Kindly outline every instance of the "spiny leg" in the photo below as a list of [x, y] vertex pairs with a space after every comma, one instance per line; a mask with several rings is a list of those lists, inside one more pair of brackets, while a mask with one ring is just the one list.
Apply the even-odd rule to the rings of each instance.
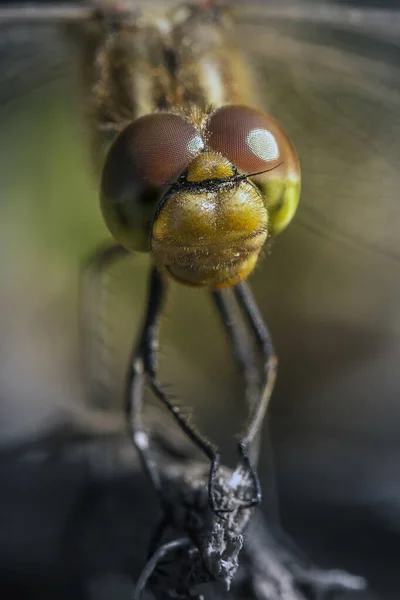
[[154, 342], [157, 342], [158, 323], [165, 297], [165, 290], [154, 287], [154, 279], [151, 275], [149, 287], [147, 311], [139, 344], [133, 348], [130, 363], [131, 367], [128, 376], [126, 387], [125, 409], [126, 417], [132, 439], [139, 456], [142, 466], [159, 498], [164, 509], [164, 513], [150, 540], [147, 555], [147, 563], [138, 581], [133, 595], [134, 599], [141, 597], [149, 578], [155, 569], [158, 563], [169, 550], [167, 545], [158, 548], [164, 532], [168, 525], [168, 517], [166, 508], [163, 504], [162, 484], [159, 470], [150, 450], [149, 438], [142, 421], [142, 414], [146, 377], [144, 361], [142, 352], [147, 329], [152, 329], [155, 336]]
[[214, 302], [228, 335], [236, 359], [243, 373], [245, 384], [245, 392], [247, 404], [251, 407], [254, 402], [255, 397], [259, 393], [260, 377], [257, 366], [252, 356], [252, 349], [249, 343], [246, 335], [243, 335], [237, 324], [234, 312], [231, 305], [232, 293], [231, 289], [224, 289], [222, 290], [215, 290], [211, 292], [212, 298]]
[[[234, 294], [248, 324], [255, 338], [258, 350], [262, 351], [264, 366], [264, 375], [260, 389], [258, 372], [254, 364], [246, 337], [240, 331], [235, 321], [229, 300], [228, 290], [217, 290], [212, 292], [212, 296], [232, 344], [235, 355], [242, 368], [246, 384], [246, 395], [250, 411], [250, 415], [246, 428], [246, 434], [239, 440], [239, 450], [244, 464], [253, 479], [256, 494], [246, 506], [258, 505], [261, 500], [261, 489], [258, 476], [253, 464], [258, 458], [259, 433], [274, 383], [277, 362], [268, 330], [255, 303], [247, 284], [241, 283], [234, 288]], [[249, 456], [252, 450], [253, 457]]]
[[255, 440], [259, 433], [263, 421], [275, 380], [277, 368], [277, 361], [270, 334], [247, 283], [241, 282], [233, 288], [234, 293], [245, 318], [254, 334], [257, 346], [263, 356], [264, 370], [264, 375], [261, 395], [251, 408], [251, 412], [245, 430], [246, 432], [241, 439], [241, 445], [246, 448]]
[[[233, 288], [234, 294], [251, 331], [253, 332], [257, 346], [263, 357], [263, 377], [260, 392], [250, 409], [250, 414], [244, 429], [244, 433], [239, 441], [239, 451], [245, 464], [253, 475], [256, 485], [256, 495], [253, 500], [252, 504], [259, 504], [261, 500], [261, 490], [258, 477], [253, 466], [256, 453], [258, 459], [258, 453], [260, 433], [275, 381], [277, 368], [277, 358], [275, 354], [270, 334], [251, 292], [250, 288], [244, 281]], [[250, 453], [253, 444], [253, 460], [251, 460]]]
[[[248, 341], [248, 337], [241, 332], [235, 319], [235, 315], [231, 305], [231, 290], [213, 290], [211, 295], [229, 337], [235, 357], [242, 369], [245, 382], [245, 388], [246, 400], [249, 407], [253, 405], [260, 392], [260, 377], [252, 355], [252, 349]], [[253, 478], [256, 495], [259, 491], [259, 481], [254, 469], [250, 469], [250, 474]]]
[[[165, 298], [167, 283], [165, 277], [153, 265], [150, 275], [147, 309], [142, 332], [138, 346], [133, 350], [126, 391], [126, 406], [134, 442], [144, 461], [148, 472], [151, 461], [147, 448], [148, 439], [141, 424], [140, 414], [143, 398], [144, 377], [146, 377], [151, 390], [167, 409], [185, 434], [209, 459], [211, 463], [209, 482], [210, 504], [214, 510], [215, 504], [213, 489], [213, 483], [220, 461], [220, 454], [212, 443], [199, 433], [181, 413], [179, 408], [172, 403], [162, 389], [157, 381], [159, 324]], [[154, 480], [152, 476], [156, 489], [161, 493], [160, 482]]]
[[[80, 326], [81, 348], [84, 354], [85, 376], [92, 386], [88, 390], [89, 396], [94, 398], [93, 389], [93, 381], [97, 378], [93, 370], [88, 370], [87, 365], [92, 356], [93, 338], [95, 334], [97, 344], [105, 344], [103, 327], [94, 328], [93, 321], [93, 313], [104, 311], [104, 273], [116, 262], [130, 253], [122, 246], [117, 244], [106, 244], [96, 249], [86, 260], [81, 271], [80, 292]], [[143, 467], [157, 493], [161, 492], [160, 477], [155, 463], [149, 451], [148, 437], [142, 425], [141, 414], [143, 399], [145, 378], [143, 361], [134, 357], [132, 361], [132, 371], [130, 379], [131, 393], [133, 402], [126, 405], [127, 419], [136, 448]], [[165, 514], [160, 524], [152, 538], [149, 548], [150, 557], [156, 549], [161, 538], [167, 522]]]
[[[248, 335], [238, 326], [237, 317], [238, 316], [232, 305], [234, 300], [232, 290], [227, 289], [223, 290], [216, 290], [211, 293], [213, 299], [229, 338], [233, 352], [240, 367], [243, 373], [246, 389], [246, 395], [247, 405], [251, 408], [259, 397], [261, 390], [261, 383], [262, 375], [258, 366], [254, 352], [254, 348]], [[267, 512], [271, 520], [278, 526], [279, 520], [279, 512], [272, 454], [272, 445], [269, 438], [268, 431], [268, 427], [264, 427], [264, 434], [266, 434], [266, 439], [264, 439], [264, 447], [267, 442], [268, 469], [267, 467], [268, 475]], [[254, 465], [258, 459], [259, 447], [261, 436], [253, 442], [251, 449], [251, 459]]]
[[144, 470], [147, 474], [157, 494], [161, 497], [162, 489], [160, 475], [156, 464], [151, 455], [149, 448], [149, 439], [142, 422], [142, 412], [144, 392], [145, 378], [143, 359], [140, 357], [136, 357], [132, 360], [131, 369], [129, 375], [129, 387], [127, 387], [126, 409], [127, 421], [129, 426], [132, 439], [136, 448]]
[[[160, 477], [148, 447], [148, 437], [143, 427], [141, 417], [145, 381], [147, 379], [153, 392], [166, 407], [179, 425], [193, 443], [202, 450], [211, 461], [210, 484], [219, 467], [219, 454], [213, 445], [190, 424], [162, 390], [157, 381], [157, 367], [159, 322], [166, 293], [166, 281], [156, 268], [152, 267], [149, 286], [147, 309], [142, 332], [138, 345], [135, 344], [132, 354], [126, 390], [125, 408], [132, 437], [140, 457], [142, 464], [158, 494], [162, 499]], [[103, 274], [117, 261], [130, 253], [119, 244], [108, 244], [99, 248], [88, 258], [83, 267], [81, 276], [80, 299], [81, 346], [84, 350], [85, 360], [89, 354], [88, 347], [92, 342], [93, 318], [94, 306], [97, 312], [103, 308], [101, 300], [104, 289]], [[97, 375], [90, 372], [88, 378], [92, 384]], [[104, 344], [103, 338], [95, 342]], [[99, 337], [98, 330], [95, 338]], [[216, 504], [212, 499], [211, 504]]]

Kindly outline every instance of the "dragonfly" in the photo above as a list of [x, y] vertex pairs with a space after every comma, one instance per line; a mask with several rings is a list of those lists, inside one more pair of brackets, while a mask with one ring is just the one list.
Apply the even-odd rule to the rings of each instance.
[[[202, 564], [206, 565], [206, 577], [224, 581], [228, 589], [238, 566], [237, 555], [243, 544], [243, 532], [249, 517], [249, 509], [261, 503], [261, 486], [251, 454], [253, 446], [259, 443], [259, 432], [273, 387], [277, 363], [268, 329], [245, 281], [254, 268], [267, 238], [280, 232], [289, 224], [297, 207], [300, 191], [300, 171], [298, 157], [285, 131], [273, 117], [244, 103], [251, 82], [238, 80], [238, 73], [246, 78], [247, 69], [228, 41], [226, 14], [214, 2], [181, 5], [163, 21], [143, 23], [133, 12], [107, 10], [97, 23], [89, 22], [87, 37], [92, 37], [83, 58], [85, 79], [93, 82], [88, 101], [97, 128], [112, 140], [105, 157], [100, 181], [100, 201], [103, 217], [117, 244], [95, 254], [89, 263], [99, 273], [126, 252], [149, 251], [152, 259], [146, 312], [141, 334], [133, 349], [126, 390], [126, 409], [133, 440], [156, 491], [165, 504], [165, 484], [156, 463], [149, 454], [149, 441], [141, 419], [145, 383], [171, 414], [183, 431], [211, 462], [208, 482], [200, 481], [200, 488], [207, 490], [211, 519], [200, 496], [189, 514], [197, 511], [197, 525], [188, 527]], [[249, 398], [249, 417], [238, 444], [241, 462], [233, 473], [220, 475], [221, 460], [218, 448], [199, 432], [167, 395], [158, 380], [159, 324], [170, 278], [185, 285], [208, 288], [230, 338], [250, 389], [254, 388], [252, 362], [235, 324], [226, 290], [231, 287], [263, 357], [264, 375], [258, 397]], [[189, 594], [194, 584], [202, 582], [204, 569], [197, 567], [192, 581], [184, 582], [185, 593]], [[169, 513], [175, 513], [174, 502], [168, 501]], [[96, 150], [101, 145], [95, 135], [92, 142]], [[150, 82], [144, 87], [141, 80], [150, 74]], [[252, 485], [243, 485], [243, 478], [248, 478]]]
[[[241, 102], [241, 89], [248, 91], [249, 83], [235, 80], [236, 70], [247, 72], [233, 53], [224, 36], [224, 15], [212, 4], [180, 6], [160, 27], [131, 24], [128, 14], [117, 25], [113, 13], [111, 26], [117, 32], [109, 34], [109, 24], [101, 24], [99, 37], [84, 62], [102, 73], [91, 77], [95, 82], [89, 105], [95, 106], [95, 121], [114, 139], [105, 159], [101, 177], [100, 203], [105, 222], [118, 244], [95, 257], [93, 261], [99, 271], [126, 251], [150, 251], [152, 260], [147, 307], [142, 333], [132, 356], [126, 402], [129, 413], [139, 412], [145, 380], [179, 425], [210, 461], [209, 500], [214, 512], [220, 511], [214, 492], [214, 482], [220, 463], [220, 452], [188, 420], [166, 395], [157, 379], [157, 354], [160, 319], [170, 278], [184, 284], [209, 289], [246, 374], [252, 370], [241, 343], [224, 289], [232, 287], [236, 298], [263, 354], [264, 378], [258, 400], [254, 402], [238, 446], [242, 461], [252, 480], [254, 490], [242, 507], [250, 507], [260, 503], [261, 493], [258, 477], [250, 458], [250, 449], [259, 431], [271, 393], [277, 363], [269, 334], [245, 280], [253, 270], [267, 238], [283, 230], [292, 218], [298, 203], [300, 188], [299, 162], [293, 146], [281, 126], [270, 116]], [[148, 465], [142, 440], [143, 432], [136, 415], [131, 418], [133, 438]], [[154, 73], [150, 86], [141, 96], [140, 80], [144, 69]], [[145, 67], [141, 66], [143, 47], [146, 54]], [[235, 73], [229, 73], [228, 64], [234, 65]]]
[[[140, 227], [134, 230], [134, 239], [129, 242], [126, 237], [126, 233], [121, 225], [120, 214], [116, 214], [115, 210], [115, 206], [110, 205], [109, 201], [110, 195], [108, 192], [108, 188], [110, 184], [108, 168], [112, 171], [113, 169], [113, 152], [118, 153], [121, 149], [118, 145], [118, 141], [124, 143], [123, 132], [122, 128], [125, 125], [130, 128], [131, 122], [127, 125], [125, 120], [120, 122], [121, 128], [121, 132], [118, 127], [110, 126], [110, 121], [105, 118], [105, 124], [102, 133], [106, 133], [106, 136], [111, 137], [118, 136], [115, 145], [112, 145], [108, 155], [107, 161], [103, 171], [102, 200], [103, 211], [112, 233], [114, 233], [117, 239], [124, 242], [124, 247], [128, 247], [129, 250], [137, 250], [143, 249], [142, 246], [148, 244], [148, 237], [146, 233], [146, 229], [149, 225], [149, 221], [143, 223], [142, 219], [145, 219], [146, 216], [142, 206], [133, 206], [135, 218], [132, 221], [134, 227], [136, 227], [136, 217], [140, 222]], [[268, 356], [264, 363], [269, 367], [273, 367], [270, 371], [268, 367], [268, 374], [269, 376], [274, 367], [274, 358], [267, 330], [259, 317], [259, 312], [253, 300], [249, 294], [249, 288], [243, 283], [239, 282], [237, 283], [233, 282], [236, 297], [244, 308], [245, 313], [250, 316], [255, 334], [259, 336], [264, 330], [264, 334], [260, 337], [264, 339], [259, 340], [259, 344], [264, 352], [266, 347], [268, 351], [264, 353]], [[132, 371], [128, 388], [130, 392], [129, 395], [129, 403], [131, 414], [132, 427], [135, 429], [133, 433], [140, 450], [146, 449], [147, 439], [145, 434], [137, 424], [141, 422], [137, 415], [137, 410], [140, 408], [141, 399], [139, 393], [133, 399], [131, 392], [134, 387], [142, 388], [143, 373], [153, 357], [151, 356], [147, 358], [137, 353], [137, 349], [135, 349], [134, 360], [137, 361], [136, 366], [136, 370]], [[222, 518], [224, 509], [222, 506], [218, 506], [216, 500], [213, 490], [215, 487], [215, 479], [218, 474], [218, 455], [213, 447], [210, 446], [202, 440], [197, 431], [187, 429], [186, 424], [177, 417], [180, 423], [186, 430], [191, 437], [205, 450], [206, 454], [212, 462], [211, 476], [208, 483], [208, 489], [210, 492], [209, 503], [214, 510], [212, 511], [216, 518]], [[257, 188], [262, 185], [271, 186], [271, 179], [274, 180], [275, 176], [279, 173], [279, 169], [281, 169], [280, 173], [287, 168], [290, 159], [288, 159], [281, 164], [278, 164], [275, 169], [270, 170], [265, 169], [263, 173], [260, 172], [264, 169], [257, 167], [251, 175], [244, 169], [239, 168], [238, 172], [231, 173], [231, 177], [236, 178], [236, 183], [251, 185], [254, 179], [255, 185]], [[152, 275], [150, 283], [150, 292], [149, 296], [153, 298], [156, 302], [155, 314], [148, 313], [148, 323], [146, 318], [145, 323], [149, 329], [157, 328], [158, 322], [158, 315], [161, 310], [163, 301], [163, 289], [166, 283], [160, 276], [160, 269], [156, 268]], [[251, 435], [243, 438], [240, 448], [245, 465], [248, 469], [252, 482], [253, 492], [246, 501], [241, 508], [242, 511], [252, 507], [250, 505], [259, 501], [260, 493], [257, 475], [251, 462], [248, 458], [247, 453], [248, 451], [246, 442], [251, 443], [253, 440]], [[262, 420], [263, 414], [266, 408], [266, 400], [268, 400], [270, 389], [267, 389], [267, 393], [263, 394], [260, 394], [259, 398], [263, 400], [258, 406], [258, 412], [252, 415], [253, 420], [248, 427], [248, 432], [254, 432], [254, 436], [256, 436], [258, 430], [258, 426]], [[225, 327], [228, 327], [230, 322], [227, 306], [224, 303], [225, 290], [218, 290], [212, 293], [213, 299], [219, 311], [222, 316]], [[202, 140], [202, 136], [193, 135], [195, 136], [188, 141], [188, 149], [190, 146], [190, 152], [194, 152], [194, 161], [199, 156], [205, 154], [205, 147], [201, 145], [208, 140]], [[163, 181], [162, 184], [167, 184], [167, 186], [172, 195], [181, 193], [185, 188], [178, 187], [178, 185], [183, 183], [188, 184], [187, 175], [186, 176], [186, 180], [180, 181], [179, 178], [174, 181], [170, 181], [170, 178], [174, 179], [175, 172], [172, 176], [168, 173], [168, 181]], [[114, 248], [102, 256], [100, 255], [99, 263], [101, 266], [106, 263], [111, 259], [125, 253], [120, 246]], [[270, 220], [269, 224], [266, 228], [266, 233], [268, 234], [272, 231], [278, 232], [280, 227], [279, 216], [275, 214], [276, 220], [272, 215], [268, 214]], [[167, 265], [167, 270], [169, 270], [169, 275], [177, 279], [182, 279], [182, 272], [176, 270], [175, 264], [172, 269], [170, 265]], [[177, 67], [174, 65], [174, 57], [167, 54], [167, 62], [172, 70]], [[160, 114], [160, 115], [168, 112], [168, 105], [163, 99]], [[115, 21], [118, 20], [115, 15], [111, 15], [111, 28], [119, 27], [118, 26]], [[151, 471], [151, 466], [150, 461], [144, 452], [144, 462], [147, 466], [148, 470]], [[196, 120], [195, 125], [198, 125], [195, 128], [197, 133], [202, 132], [202, 125]], [[150, 210], [151, 215], [150, 218], [154, 229], [154, 211]], [[223, 114], [217, 111], [211, 113], [211, 117], [208, 113], [206, 118], [210, 119], [215, 114]], [[240, 346], [237, 342], [236, 347], [237, 354], [243, 356], [243, 353], [240, 354]], [[230, 333], [233, 341], [235, 339], [235, 333], [232, 329]], [[199, 5], [199, 12], [204, 15], [204, 8]], [[154, 183], [155, 182], [150, 180], [150, 187], [158, 187]], [[151, 198], [147, 198], [149, 201], [149, 207], [153, 209]], [[151, 346], [155, 339], [147, 341], [148, 346]], [[211, 194], [214, 190], [210, 187], [206, 192]], [[161, 202], [158, 198], [159, 190], [156, 192], [157, 202]], [[157, 392], [158, 386], [153, 385], [153, 390]], [[151, 41], [154, 40], [150, 34], [147, 39]], [[200, 283], [192, 280], [188, 282], [193, 284]], [[211, 140], [214, 135], [213, 130], [211, 127]], [[142, 339], [146, 338], [146, 327]], [[178, 12], [178, 22], [182, 14]], [[166, 34], [164, 30], [164, 34], [168, 39], [169, 31]], [[157, 259], [162, 260], [161, 252]], [[200, 173], [204, 166], [200, 164]], [[161, 80], [164, 73], [159, 73]], [[162, 218], [162, 211], [157, 215]], [[291, 157], [295, 161], [295, 155], [294, 153]], [[88, 19], [88, 14], [85, 14], [85, 19]], [[94, 145], [96, 149], [98, 146], [97, 142]], [[107, 211], [111, 211], [111, 214], [107, 215]], [[165, 269], [165, 264], [162, 264], [162, 268]], [[185, 121], [187, 122], [187, 115], [185, 115]], [[199, 117], [194, 117], [189, 115], [191, 119]], [[215, 178], [222, 180], [221, 176]], [[379, 23], [374, 26], [379, 28]], [[163, 25], [168, 27], [164, 21]], [[144, 28], [145, 33], [149, 31]], [[289, 13], [288, 18], [294, 18], [289, 16], [291, 15]], [[292, 148], [289, 152], [294, 152]], [[192, 189], [197, 189], [194, 185]], [[193, 276], [192, 271], [189, 276]], [[165, 207], [169, 206], [166, 202]], [[329, 19], [329, 13], [326, 18]], [[128, 234], [132, 233], [131, 229]], [[196, 152], [200, 152], [197, 156]], [[225, 285], [223, 281], [221, 285]], [[138, 34], [143, 34], [143, 31]], [[225, 153], [221, 152], [222, 156]], [[157, 64], [159, 64], [158, 59], [157, 60]], [[111, 174], [111, 181], [112, 179], [112, 172]], [[293, 202], [296, 204], [297, 200]], [[143, 181], [139, 184], [142, 185]], [[136, 414], [135, 418], [132, 417]], [[274, 212], [272, 208], [271, 212]], [[199, 183], [195, 181], [194, 183]]]

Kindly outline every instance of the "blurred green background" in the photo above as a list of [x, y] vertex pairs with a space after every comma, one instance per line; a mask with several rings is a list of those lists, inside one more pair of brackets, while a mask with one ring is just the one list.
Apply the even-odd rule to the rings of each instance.
[[[311, 11], [312, 18], [268, 17], [266, 3], [241, 8], [238, 39], [257, 70], [266, 109], [283, 123], [298, 151], [302, 165], [303, 187], [300, 206], [294, 222], [268, 249], [251, 280], [254, 295], [271, 330], [280, 361], [278, 380], [269, 415], [283, 515], [290, 529], [323, 558], [368, 573], [384, 598], [398, 598], [387, 533], [395, 549], [400, 526], [400, 369], [400, 201], [400, 19], [398, 13], [350, 20], [345, 8], [331, 24]], [[100, 358], [107, 366], [106, 408], [98, 411], [85, 397], [80, 364], [77, 315], [80, 262], [99, 244], [109, 238], [101, 219], [74, 79], [73, 49], [59, 40], [60, 73], [33, 89], [21, 85], [28, 70], [20, 69], [15, 78], [18, 97], [13, 97], [13, 80], [6, 81], [0, 119], [1, 144], [0, 155], [0, 442], [6, 447], [41, 435], [63, 424], [76, 424], [93, 432], [121, 428], [121, 392], [127, 355], [142, 315], [149, 261], [146, 255], [134, 256], [112, 272], [103, 318], [108, 343]], [[230, 442], [226, 433], [239, 429], [244, 401], [237, 370], [206, 293], [173, 285], [162, 332], [162, 378], [182, 404], [194, 406], [196, 421], [218, 441]], [[54, 47], [54, 40], [43, 50], [44, 38], [29, 43], [21, 33], [15, 39], [44, 52], [37, 65], [44, 63]], [[376, 559], [376, 548], [389, 550], [384, 560]], [[337, 551], [322, 542], [336, 537]], [[371, 552], [366, 559], [353, 543]], [[261, 461], [269, 462], [266, 449]], [[348, 513], [351, 524], [342, 522]], [[343, 531], [353, 532], [344, 540]]]

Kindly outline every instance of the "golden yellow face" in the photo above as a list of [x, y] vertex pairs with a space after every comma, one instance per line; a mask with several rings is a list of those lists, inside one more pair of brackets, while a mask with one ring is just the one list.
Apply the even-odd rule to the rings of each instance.
[[237, 174], [230, 162], [219, 154], [214, 152], [204, 152], [192, 161], [183, 177], [172, 188], [163, 199], [157, 211], [152, 228], [151, 246], [156, 264], [164, 268], [172, 277], [187, 284], [220, 287], [233, 285], [248, 276], [255, 266], [260, 251], [267, 237], [268, 229], [268, 215], [261, 194], [253, 184], [246, 180], [238, 180]]
[[157, 266], [173, 278], [186, 284], [216, 288], [234, 285], [248, 276], [254, 268], [261, 250], [268, 236], [278, 233], [289, 223], [296, 210], [300, 191], [300, 175], [298, 159], [289, 139], [275, 120], [262, 112], [243, 106], [225, 106], [208, 115], [198, 129], [182, 115], [171, 113], [158, 113], [141, 117], [120, 133], [110, 150], [104, 167], [101, 188], [101, 206], [106, 223], [117, 241], [132, 251], [150, 251]]

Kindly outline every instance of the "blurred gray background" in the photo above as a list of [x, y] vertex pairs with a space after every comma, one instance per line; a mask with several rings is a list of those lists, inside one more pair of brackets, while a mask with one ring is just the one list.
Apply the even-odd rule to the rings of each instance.
[[[400, 588], [398, 580], [400, 512], [400, 281], [399, 277], [400, 235], [400, 14], [395, 3], [352, 2], [353, 12], [343, 3], [283, 3], [276, 7], [261, 1], [242, 5], [238, 14], [239, 40], [259, 74], [265, 108], [283, 123], [299, 153], [304, 178], [301, 203], [295, 220], [266, 253], [250, 282], [273, 336], [281, 365], [268, 419], [272, 438], [280, 512], [286, 529], [321, 566], [346, 568], [369, 578], [372, 588], [367, 600], [399, 600]], [[112, 272], [101, 321], [108, 342], [99, 359], [105, 363], [108, 387], [100, 409], [87, 401], [81, 374], [77, 317], [79, 270], [83, 257], [108, 237], [100, 215], [74, 79], [74, 49], [64, 41], [55, 27], [1, 26], [0, 41], [0, 191], [0, 596], [16, 598], [129, 598], [130, 572], [137, 573], [144, 559], [144, 549], [157, 515], [157, 499], [137, 470], [133, 451], [125, 436], [121, 411], [121, 393], [127, 354], [141, 319], [145, 297], [148, 256], [134, 256]], [[173, 286], [162, 334], [162, 378], [182, 404], [194, 406], [197, 423], [230, 452], [231, 432], [240, 429], [243, 397], [236, 368], [206, 292]], [[274, 502], [272, 484], [264, 478], [265, 503]], [[271, 454], [265, 446], [260, 473], [266, 473]]]

